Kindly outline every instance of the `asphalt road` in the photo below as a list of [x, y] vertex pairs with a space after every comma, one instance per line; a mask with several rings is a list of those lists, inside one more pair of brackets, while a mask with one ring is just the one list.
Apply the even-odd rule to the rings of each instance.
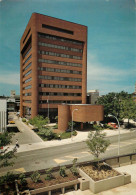
[[[78, 158], [78, 162], [88, 161], [89, 160], [93, 160], [93, 156], [90, 153], [88, 147], [87, 147], [85, 142], [80, 142], [82, 143], [76, 143], [60, 146], [48, 148], [41, 149], [27, 152], [19, 153], [16, 154], [17, 158], [15, 159], [15, 163], [13, 167], [8, 167], [1, 169], [1, 174], [8, 171], [15, 171], [19, 172], [32, 171], [56, 166], [65, 164], [69, 164], [74, 158]], [[136, 152], [136, 137], [135, 139], [125, 140], [126, 141], [121, 141], [120, 146], [120, 154], [128, 154], [134, 152]], [[112, 156], [116, 156], [118, 153], [118, 143], [112, 143], [108, 148], [106, 152], [106, 153], [101, 155], [101, 158], [111, 157]]]

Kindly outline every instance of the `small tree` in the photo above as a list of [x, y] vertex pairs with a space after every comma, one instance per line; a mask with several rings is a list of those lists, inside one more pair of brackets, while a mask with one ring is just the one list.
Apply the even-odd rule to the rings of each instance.
[[46, 170], [46, 175], [45, 180], [51, 180], [53, 177], [52, 172], [52, 168], [50, 168]]
[[[72, 129], [72, 121], [69, 121], [68, 124], [68, 128], [71, 129]], [[73, 121], [73, 128], [74, 128], [76, 123]]]
[[[0, 154], [0, 168], [8, 166], [11, 166], [15, 163], [11, 160], [13, 160], [14, 157], [15, 159], [15, 152], [12, 150], [8, 151], [8, 148], [4, 149], [3, 150]], [[0, 135], [0, 148], [1, 148], [10, 144], [11, 143], [11, 139], [13, 134], [6, 132], [1, 134]]]
[[98, 171], [99, 169], [99, 157], [101, 153], [105, 153], [105, 152], [107, 148], [110, 144], [110, 141], [105, 139], [106, 135], [104, 132], [103, 134], [101, 130], [96, 130], [95, 132], [91, 132], [91, 130], [88, 136], [88, 140], [86, 142], [91, 152], [91, 154], [96, 158], [94, 159], [98, 161]]
[[29, 120], [29, 123], [33, 125], [39, 129], [43, 127], [44, 125], [48, 124], [49, 119], [47, 118], [49, 117], [44, 118], [44, 117], [39, 115], [37, 116], [36, 116], [33, 118]]
[[64, 166], [60, 167], [59, 174], [60, 172], [60, 176], [65, 177], [67, 176], [66, 172], [66, 168], [67, 167]]
[[33, 174], [31, 176], [32, 181], [35, 183], [37, 183], [39, 181], [40, 177], [40, 173], [37, 171], [33, 172]]
[[22, 185], [26, 185], [27, 184], [27, 180], [26, 180], [24, 172], [23, 174], [22, 172], [19, 176], [20, 184]]
[[136, 117], [136, 102], [133, 102], [135, 101], [131, 98], [130, 98], [123, 100], [121, 103], [121, 117], [124, 118], [128, 119], [128, 128], [129, 126], [129, 120], [131, 119], [135, 119]]
[[73, 162], [72, 168], [71, 166], [70, 170], [73, 174], [74, 175], [78, 175], [77, 162], [77, 158], [73, 158], [75, 159], [71, 162]]

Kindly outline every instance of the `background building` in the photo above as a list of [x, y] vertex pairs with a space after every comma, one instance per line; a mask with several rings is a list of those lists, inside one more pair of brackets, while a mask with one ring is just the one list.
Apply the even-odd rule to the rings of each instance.
[[0, 132], [4, 132], [7, 128], [7, 119], [8, 121], [7, 116], [7, 102], [6, 98], [0, 98]]
[[89, 90], [87, 93], [87, 104], [94, 104], [92, 105], [96, 104], [96, 102], [99, 96], [99, 91], [97, 90]]
[[57, 116], [58, 105], [63, 103], [78, 104], [86, 104], [86, 93], [87, 71], [87, 27], [82, 25], [66, 21], [35, 13], [33, 13], [25, 30], [20, 42], [20, 116], [30, 115], [33, 117], [39, 114], [47, 115], [48, 109], [51, 115]]

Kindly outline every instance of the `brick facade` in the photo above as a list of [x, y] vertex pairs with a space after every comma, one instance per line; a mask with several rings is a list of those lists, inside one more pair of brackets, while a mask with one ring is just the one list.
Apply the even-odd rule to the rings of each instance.
[[[84, 122], [98, 121], [102, 121], [104, 117], [104, 107], [101, 105], [95, 105], [84, 104], [80, 105], [59, 105], [58, 108], [58, 129], [61, 131], [65, 131], [68, 127], [68, 122], [72, 120], [72, 111], [73, 113], [73, 121], [80, 122]], [[74, 110], [77, 109], [79, 110]]]
[[57, 109], [59, 104], [66, 103], [74, 104], [79, 103], [85, 104], [86, 102], [87, 69], [87, 27], [82, 25], [70, 22], [47, 16], [35, 13], [33, 13], [29, 21], [21, 39], [20, 44], [20, 115], [23, 116], [31, 113], [31, 117], [33, 117], [40, 113], [47, 113], [48, 107], [48, 103], [49, 101], [50, 113], [54, 110], [52, 109]]

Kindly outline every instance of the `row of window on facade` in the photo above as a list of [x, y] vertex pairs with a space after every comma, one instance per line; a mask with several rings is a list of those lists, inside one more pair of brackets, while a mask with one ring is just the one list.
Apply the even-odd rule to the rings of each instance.
[[39, 95], [44, 96], [81, 96], [81, 93], [70, 93], [56, 92], [39, 92]]
[[[67, 62], [59, 61], [44, 59], [39, 59], [38, 62], [41, 62], [51, 64], [63, 65], [77, 67], [82, 67], [82, 64]], [[32, 65], [32, 62], [30, 62], [23, 70], [25, 71], [26, 70]]]
[[38, 62], [52, 64], [62, 65], [69, 66], [78, 67], [82, 67], [82, 64], [69, 62], [61, 61], [52, 60], [44, 59], [38, 59]]
[[[58, 100], [48, 100], [50, 101], [45, 100], [41, 100], [40, 99], [39, 104], [49, 104], [47, 103], [54, 104], [60, 104], [64, 103], [75, 104], [79, 104], [82, 102], [80, 101], [71, 101], [67, 100], [63, 101], [62, 99], [62, 101]], [[27, 103], [32, 103], [32, 101], [30, 100], [25, 100], [22, 102]]]
[[54, 104], [61, 104], [65, 103], [70, 104], [79, 104], [82, 102], [80, 101], [73, 101], [65, 100], [67, 101], [55, 100], [48, 100], [50, 101], [45, 100], [41, 100], [40, 99], [39, 104], [49, 104], [47, 103]]
[[[53, 92], [39, 92], [39, 95], [46, 96], [81, 96], [81, 93], [67, 93]], [[24, 93], [24, 96], [31, 96], [31, 92], [27, 93]]]
[[73, 48], [65, 46], [52, 44], [47, 43], [43, 42], [38, 42], [38, 45], [41, 46], [53, 48], [65, 50], [76, 52], [78, 52], [82, 53], [82, 49]]
[[48, 39], [55, 40], [63, 42], [66, 42], [78, 45], [83, 45], [83, 42], [78, 41], [70, 39], [59, 37], [46, 34], [40, 33], [38, 33], [38, 37]]
[[82, 60], [82, 57], [80, 56], [71, 55], [67, 54], [59, 53], [49, 51], [45, 51], [41, 50], [43, 51], [39, 50], [38, 53], [42, 55], [47, 55], [59, 57], [65, 58], [69, 58], [73, 59]]
[[[80, 74], [83, 72], [74, 70], [60, 69], [50, 68], [42, 67], [38, 67], [38, 70], [50, 72], [64, 73], [73, 74]], [[33, 70], [30, 70], [25, 74], [22, 76], [25, 77], [29, 75], [32, 71]]]
[[49, 68], [43, 67], [38, 67], [38, 70], [52, 72], [62, 73], [75, 74], [82, 74], [82, 71], [71, 70], [65, 69]]
[[53, 76], [39, 75], [39, 77], [38, 75], [39, 79], [51, 80], [55, 80], [68, 81], [80, 82], [83, 80], [81, 78], [77, 78], [63, 77]]
[[[82, 87], [83, 86], [69, 85], [65, 85], [51, 84], [39, 84], [39, 87], [46, 88], [57, 88], [70, 89], [81, 89]], [[30, 89], [33, 87], [30, 85], [27, 86], [22, 89], [27, 90], [25, 89]]]

